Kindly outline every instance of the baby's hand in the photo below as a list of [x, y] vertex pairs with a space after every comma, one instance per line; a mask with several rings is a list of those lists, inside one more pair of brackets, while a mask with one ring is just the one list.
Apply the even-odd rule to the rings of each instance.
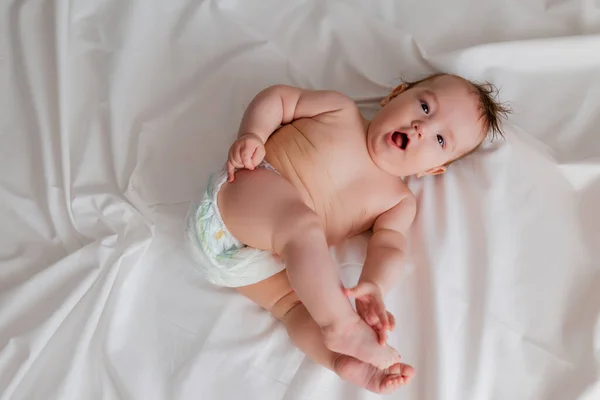
[[395, 326], [395, 319], [392, 314], [387, 311], [383, 299], [379, 286], [371, 282], [360, 282], [353, 288], [344, 288], [345, 294], [356, 299], [356, 309], [359, 316], [377, 332], [380, 344], [385, 344], [387, 340], [387, 330], [393, 330]]
[[236, 169], [246, 168], [252, 170], [262, 161], [266, 153], [263, 142], [258, 135], [252, 133], [248, 133], [239, 137], [232, 145], [229, 151], [227, 164], [228, 176], [228, 181], [231, 182], [234, 180], [234, 174]]

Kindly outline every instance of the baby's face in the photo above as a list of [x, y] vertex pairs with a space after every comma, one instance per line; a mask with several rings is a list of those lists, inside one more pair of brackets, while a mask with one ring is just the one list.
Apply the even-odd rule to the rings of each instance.
[[478, 108], [479, 104], [478, 99], [471, 90], [467, 82], [452, 76], [442, 76], [423, 82], [408, 90], [401, 92], [386, 105], [369, 124], [367, 143], [371, 157], [380, 168], [391, 174], [398, 176], [406, 176], [422, 173], [436, 173], [440, 167], [472, 150], [479, 145], [484, 137], [483, 126]]

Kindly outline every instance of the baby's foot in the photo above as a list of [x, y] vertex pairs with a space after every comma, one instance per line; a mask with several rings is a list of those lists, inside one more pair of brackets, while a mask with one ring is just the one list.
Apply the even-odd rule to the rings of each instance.
[[398, 362], [400, 357], [395, 350], [388, 346], [379, 344], [377, 335], [370, 326], [365, 323], [358, 315], [355, 320], [347, 324], [328, 327], [323, 330], [324, 338], [326, 347], [334, 352], [351, 356], [370, 364], [380, 369], [385, 369]]
[[382, 370], [349, 356], [341, 355], [334, 361], [334, 370], [341, 378], [373, 392], [381, 394], [388, 394], [400, 387], [408, 383], [414, 375], [414, 369], [409, 365], [397, 363], [386, 369]]

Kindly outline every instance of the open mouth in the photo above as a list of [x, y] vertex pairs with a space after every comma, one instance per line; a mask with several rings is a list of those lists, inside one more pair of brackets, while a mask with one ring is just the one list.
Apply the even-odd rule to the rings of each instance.
[[392, 140], [400, 149], [405, 150], [407, 147], [410, 141], [408, 135], [402, 132], [397, 131], [392, 133], [392, 137], [391, 138]]

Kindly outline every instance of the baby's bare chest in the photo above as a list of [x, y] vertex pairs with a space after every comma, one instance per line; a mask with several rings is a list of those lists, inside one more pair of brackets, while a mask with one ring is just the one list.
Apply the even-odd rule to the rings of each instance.
[[[319, 214], [323, 215], [327, 223], [328, 236], [336, 241], [361, 233], [371, 228], [378, 217], [399, 203], [404, 196], [407, 190], [402, 180], [388, 180], [373, 176], [366, 175], [361, 176], [357, 175], [354, 181], [347, 181], [347, 186], [341, 187], [332, 182], [323, 182], [324, 185], [329, 185], [335, 189], [328, 192], [320, 192], [317, 196], [315, 203], [319, 205]], [[318, 197], [322, 193], [322, 198]]]
[[283, 127], [267, 144], [267, 161], [271, 162], [299, 191], [307, 203], [322, 219], [330, 243], [334, 243], [346, 238], [370, 229], [377, 217], [398, 203], [407, 189], [401, 179], [390, 176], [377, 168], [371, 160], [366, 145], [366, 138], [361, 126], [337, 126], [311, 122], [307, 123], [300, 123]]

